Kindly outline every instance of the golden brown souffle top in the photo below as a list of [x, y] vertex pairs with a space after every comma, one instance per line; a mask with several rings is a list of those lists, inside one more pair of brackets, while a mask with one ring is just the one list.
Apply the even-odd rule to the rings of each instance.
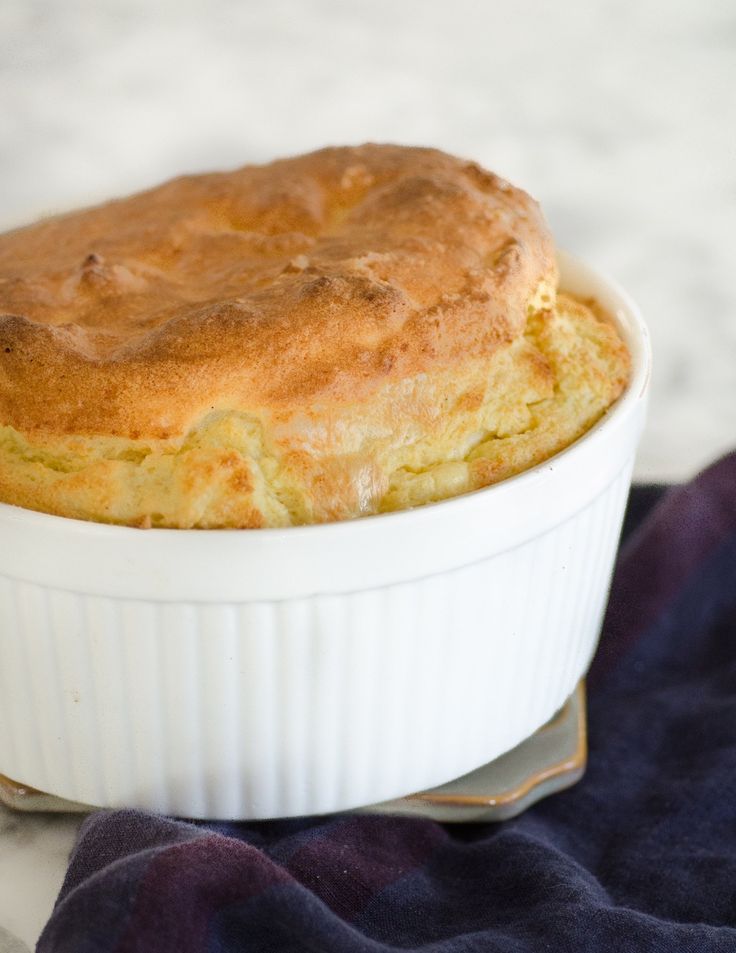
[[142, 526], [255, 527], [329, 521], [411, 506], [486, 485], [548, 457], [588, 428], [625, 385], [629, 360], [612, 324], [593, 308], [558, 296], [554, 245], [537, 205], [528, 195], [475, 164], [430, 149], [366, 145], [336, 148], [230, 172], [182, 177], [138, 195], [53, 218], [0, 236], [0, 500], [65, 516]]

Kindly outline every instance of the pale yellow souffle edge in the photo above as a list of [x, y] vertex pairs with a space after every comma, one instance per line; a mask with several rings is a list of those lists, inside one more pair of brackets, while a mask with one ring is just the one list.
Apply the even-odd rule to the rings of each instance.
[[[419, 506], [488, 486], [543, 462], [584, 434], [620, 396], [629, 378], [630, 356], [613, 322], [593, 301], [583, 301], [540, 287], [530, 307], [525, 333], [489, 357], [484, 375], [473, 360], [464, 373], [433, 374], [391, 385], [397, 392], [380, 397], [392, 414], [366, 428], [361, 404], [332, 408], [323, 424], [330, 436], [314, 433], [312, 426], [282, 428], [265, 410], [248, 413], [220, 407], [206, 414], [181, 438], [150, 440], [98, 435], [60, 435], [46, 432], [22, 433], [9, 426], [0, 426], [0, 500], [34, 510], [90, 521], [145, 527], [198, 528], [277, 527], [342, 520]], [[484, 393], [467, 383], [486, 380]], [[417, 416], [417, 407], [436, 409]], [[329, 442], [330, 454], [319, 452]]]

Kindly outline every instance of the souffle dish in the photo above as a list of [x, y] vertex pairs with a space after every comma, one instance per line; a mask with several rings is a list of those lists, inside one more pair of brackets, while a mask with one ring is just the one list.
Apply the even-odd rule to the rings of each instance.
[[0, 773], [30, 787], [91, 806], [136, 807], [189, 817], [269, 818], [347, 810], [425, 790], [474, 770], [527, 738], [555, 714], [586, 671], [597, 641], [647, 398], [650, 356], [646, 327], [626, 292], [579, 260], [558, 252], [534, 200], [475, 164], [427, 149], [371, 145], [332, 149], [231, 173], [185, 177], [137, 196], [45, 221], [0, 237]]
[[475, 164], [429, 149], [367, 144], [356, 148], [334, 148], [233, 172], [183, 177], [132, 197], [54, 218], [0, 236], [0, 500], [54, 515], [140, 527], [259, 528], [337, 521], [414, 507], [488, 486], [544, 461], [585, 433], [622, 393], [630, 372], [629, 354], [615, 325], [595, 304], [559, 292], [554, 243], [537, 205], [527, 194]]

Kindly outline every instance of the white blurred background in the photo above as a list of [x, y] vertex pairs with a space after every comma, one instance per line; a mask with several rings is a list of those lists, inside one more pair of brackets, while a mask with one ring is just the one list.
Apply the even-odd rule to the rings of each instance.
[[640, 479], [682, 479], [736, 443], [736, 3], [731, 0], [649, 0], [627, 4], [605, 0], [562, 2], [451, 0], [271, 0], [267, 2], [107, 0], [4, 0], [0, 6], [0, 228], [143, 187], [180, 172], [230, 167], [331, 144], [377, 140], [436, 145], [474, 158], [530, 191], [541, 201], [559, 243], [617, 276], [640, 302], [653, 330], [656, 362], [654, 394], [637, 472]]

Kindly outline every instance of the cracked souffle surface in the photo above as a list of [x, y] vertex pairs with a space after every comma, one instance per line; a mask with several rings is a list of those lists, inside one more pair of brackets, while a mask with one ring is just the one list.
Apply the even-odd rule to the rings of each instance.
[[537, 205], [528, 195], [478, 166], [435, 150], [383, 145], [328, 149], [234, 172], [182, 177], [136, 196], [50, 219], [0, 236], [0, 501], [64, 516], [140, 526], [191, 527], [264, 527], [333, 521], [415, 506], [486, 486], [541, 462], [583, 434], [622, 392], [628, 378], [629, 356], [614, 326], [594, 304], [558, 294], [554, 244]]

